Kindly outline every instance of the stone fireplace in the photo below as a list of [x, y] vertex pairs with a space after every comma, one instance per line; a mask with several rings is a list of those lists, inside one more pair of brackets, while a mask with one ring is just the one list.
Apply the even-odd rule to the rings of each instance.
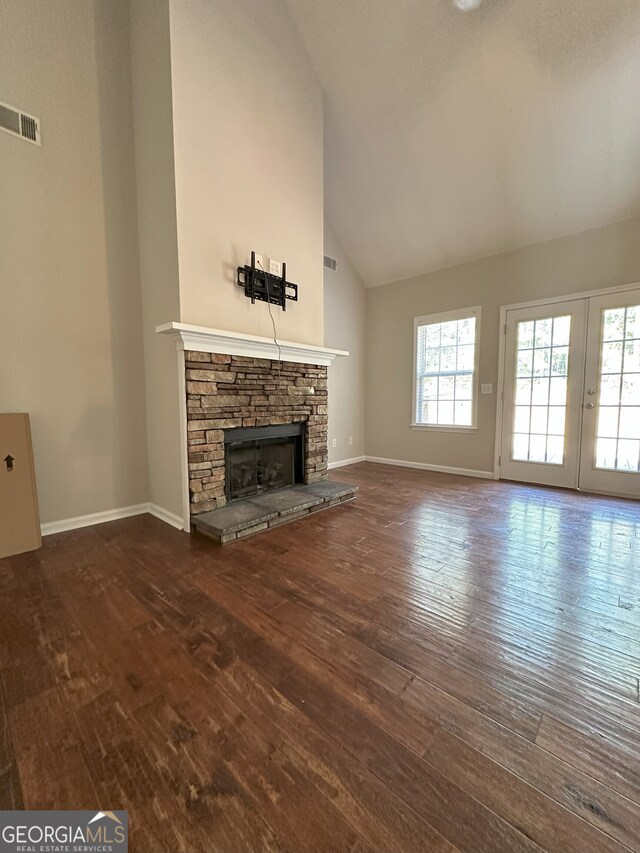
[[222, 545], [355, 499], [357, 487], [328, 478], [328, 369], [335, 358], [348, 356], [348, 352], [310, 344], [279, 340], [175, 322], [156, 327], [156, 333], [175, 338], [178, 359], [177, 374], [180, 410], [182, 529], [199, 532]]
[[254, 357], [186, 350], [184, 356], [187, 419], [187, 442], [190, 513], [195, 516], [223, 506], [229, 501], [297, 483], [314, 483], [325, 478], [327, 473], [327, 366]]

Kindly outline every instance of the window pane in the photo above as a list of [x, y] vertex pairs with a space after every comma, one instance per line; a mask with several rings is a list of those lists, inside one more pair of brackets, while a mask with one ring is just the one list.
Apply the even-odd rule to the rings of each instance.
[[438, 395], [438, 377], [426, 377], [423, 381], [423, 391], [425, 400], [436, 400]]
[[517, 371], [517, 377], [531, 377], [533, 372], [533, 350], [524, 350], [518, 352]]
[[633, 338], [640, 339], [640, 306], [632, 306], [627, 309], [625, 337], [628, 339]]
[[426, 347], [440, 347], [441, 331], [441, 324], [434, 324], [423, 327], [426, 331]]
[[457, 401], [471, 401], [472, 397], [472, 375], [458, 375], [455, 379], [455, 396]]
[[457, 343], [457, 329], [458, 321], [452, 321], [441, 324], [441, 346], [454, 345]]
[[639, 469], [640, 447], [640, 441], [628, 440], [621, 439], [618, 443], [616, 466], [617, 470], [623, 470], [636, 473]]
[[528, 461], [529, 447], [529, 438], [528, 434], [519, 434], [515, 433], [513, 436], [513, 443], [512, 456], [514, 460], [521, 461]]
[[550, 373], [551, 350], [547, 347], [534, 350], [534, 376], [548, 376]]
[[615, 469], [616, 465], [616, 451], [617, 441], [614, 439], [602, 438], [598, 438], [596, 446], [596, 465], [598, 468]]
[[[631, 405], [640, 403], [640, 374], [625, 375], [622, 381], [622, 392], [620, 402], [624, 405]], [[619, 383], [621, 377], [605, 377], [608, 379], [615, 379]], [[605, 402], [602, 391], [601, 392], [601, 403]], [[603, 376], [603, 384], [605, 378]], [[617, 403], [617, 396], [615, 401]]]
[[473, 371], [474, 367], [474, 351], [475, 347], [472, 345], [463, 345], [458, 347], [457, 369], [463, 371]]
[[525, 379], [525, 380], [516, 380], [516, 405], [529, 405], [531, 401], [531, 380]]
[[454, 406], [453, 402], [445, 401], [439, 401], [438, 408], [438, 424], [443, 425], [454, 425]]
[[548, 408], [540, 406], [533, 406], [531, 410], [531, 421], [530, 432], [535, 434], [546, 435], [547, 433], [547, 418]]
[[552, 357], [551, 374], [557, 376], [564, 376], [568, 375], [568, 359], [569, 351], [567, 346], [563, 346], [561, 347], [554, 347], [552, 351]]
[[600, 401], [601, 405], [617, 405], [620, 401], [620, 391], [621, 377], [618, 375], [608, 375], [601, 378], [600, 393]]
[[514, 432], [519, 433], [528, 433], [530, 428], [530, 407], [526, 406], [516, 406], [515, 410], [514, 427]]
[[472, 405], [471, 401], [455, 402], [455, 424], [461, 426], [472, 426]]
[[475, 340], [475, 318], [469, 318], [464, 320], [458, 321], [458, 344], [474, 344]]
[[571, 318], [570, 316], [554, 317], [553, 330], [553, 347], [568, 346], [570, 336]]
[[534, 332], [534, 321], [528, 322], [520, 322], [518, 325], [518, 340], [517, 344], [519, 350], [531, 348], [533, 347]]
[[618, 427], [619, 411], [618, 407], [601, 407], [599, 411], [598, 426], [598, 436], [603, 437], [616, 438], [618, 435]]
[[603, 327], [603, 340], [606, 341], [622, 340], [624, 338], [625, 312], [624, 308], [604, 310]]
[[542, 435], [530, 435], [530, 442], [529, 461], [542, 463], [546, 462], [546, 436]]
[[418, 416], [418, 423], [437, 423], [437, 401], [426, 401], [423, 406], [422, 410], [422, 414]]
[[535, 320], [535, 325], [534, 344], [536, 348], [549, 347], [551, 343], [552, 323], [552, 319]]
[[439, 379], [439, 386], [438, 395], [440, 400], [454, 400], [455, 376], [441, 376]]
[[440, 368], [440, 349], [435, 349], [429, 348], [426, 350], [425, 367], [427, 372], [437, 372]]
[[555, 406], [549, 407], [548, 434], [550, 435], [563, 437], [565, 433], [565, 419], [566, 411], [565, 407]]
[[532, 401], [533, 405], [548, 405], [549, 399], [550, 379], [546, 378], [535, 378], [532, 383]]
[[456, 346], [443, 346], [440, 351], [441, 356], [440, 359], [440, 372], [452, 372], [456, 370]]
[[563, 405], [566, 403], [567, 393], [567, 377], [562, 378], [551, 378], [550, 383], [550, 391], [549, 402], [553, 405]]
[[604, 343], [602, 353], [602, 374], [617, 374], [621, 372], [622, 366], [622, 343], [617, 342], [611, 343]]
[[640, 371], [640, 340], [629, 340], [624, 345], [624, 372], [635, 373]]
[[562, 464], [564, 455], [564, 437], [551, 435], [547, 439], [547, 449], [546, 462], [549, 464]]
[[620, 438], [629, 439], [640, 439], [640, 407], [636, 406], [622, 407], [620, 411], [619, 434]]

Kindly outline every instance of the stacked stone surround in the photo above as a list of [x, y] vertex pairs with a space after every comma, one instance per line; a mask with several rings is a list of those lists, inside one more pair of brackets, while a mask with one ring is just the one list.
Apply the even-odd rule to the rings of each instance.
[[327, 367], [275, 360], [192, 351], [185, 351], [188, 465], [191, 515], [200, 514], [225, 505], [225, 470], [224, 429], [305, 422], [304, 475], [306, 484], [326, 479], [328, 454]]

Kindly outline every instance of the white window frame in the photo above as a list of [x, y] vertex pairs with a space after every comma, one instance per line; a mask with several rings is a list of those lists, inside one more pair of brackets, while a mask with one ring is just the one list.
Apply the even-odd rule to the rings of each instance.
[[[455, 310], [435, 314], [419, 316], [414, 318], [413, 373], [412, 396], [412, 409], [410, 425], [411, 429], [441, 432], [470, 433], [477, 431], [478, 387], [481, 317], [481, 306], [476, 306], [471, 308]], [[417, 360], [418, 332], [419, 328], [426, 325], [437, 324], [454, 320], [463, 320], [475, 317], [474, 365], [472, 383], [472, 426], [445, 425], [416, 423], [417, 385]]]

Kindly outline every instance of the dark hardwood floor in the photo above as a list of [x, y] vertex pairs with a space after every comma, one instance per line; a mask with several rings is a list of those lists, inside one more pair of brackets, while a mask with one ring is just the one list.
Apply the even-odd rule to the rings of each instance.
[[260, 851], [382, 853], [423, 851], [605, 853], [640, 849], [640, 504], [558, 491], [366, 464], [336, 471], [337, 478], [360, 485], [358, 501], [223, 548], [144, 516], [45, 538], [43, 550], [0, 562], [0, 808], [128, 808], [132, 851], [148, 853]]

